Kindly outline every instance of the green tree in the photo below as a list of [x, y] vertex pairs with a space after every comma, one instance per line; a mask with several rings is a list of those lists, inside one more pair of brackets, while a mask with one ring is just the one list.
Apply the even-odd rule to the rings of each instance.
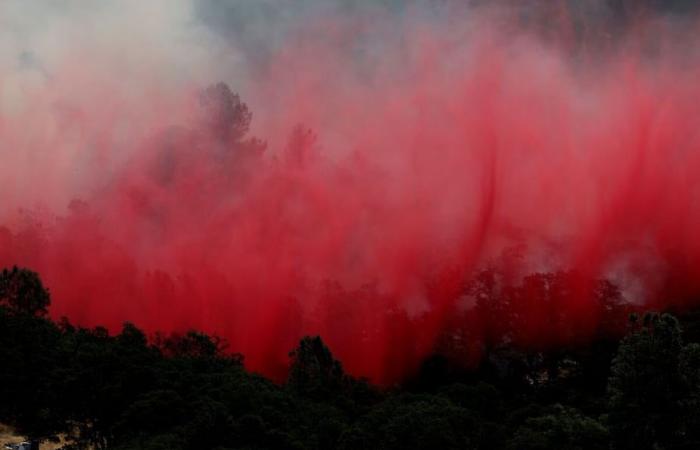
[[[681, 403], [688, 399], [690, 394], [688, 382], [683, 379], [680, 366], [683, 344], [678, 319], [668, 314], [649, 313], [645, 315], [641, 324], [637, 324], [633, 317], [632, 321], [638, 328], [622, 340], [617, 354], [612, 363], [608, 389], [609, 393], [609, 413], [608, 422], [616, 448], [625, 449], [642, 449], [665, 448], [670, 446], [679, 439], [678, 433], [684, 419]], [[693, 364], [695, 360], [688, 355], [688, 364]]]
[[508, 447], [514, 450], [544, 450], [548, 449], [571, 450], [586, 450], [605, 449], [609, 448], [608, 430], [598, 421], [584, 415], [578, 410], [560, 405], [555, 405], [545, 414], [526, 419], [524, 423], [518, 427], [513, 437], [510, 441]]
[[156, 336], [156, 344], [165, 355], [173, 357], [202, 358], [215, 358], [224, 356], [227, 344], [224, 340], [216, 336], [213, 337], [201, 332], [190, 330], [183, 335], [174, 333], [166, 337], [162, 336]]
[[464, 449], [486, 448], [489, 444], [487, 440], [496, 441], [499, 436], [485, 436], [482, 422], [474, 412], [457, 406], [441, 396], [422, 394], [423, 395], [401, 394], [391, 397], [374, 408], [362, 418], [347, 432], [341, 438], [340, 447], [345, 449], [364, 448], [391, 449]]
[[67, 429], [66, 417], [63, 413], [64, 392], [60, 388], [62, 377], [60, 371], [55, 370], [61, 362], [58, 346], [61, 336], [59, 329], [50, 321], [42, 317], [14, 313], [5, 307], [0, 307], [0, 404], [0, 422], [12, 425], [19, 433], [39, 440], [51, 438]]
[[685, 448], [700, 448], [700, 344], [694, 343], [685, 346], [682, 350], [680, 356], [679, 368], [681, 377], [688, 392], [686, 396], [680, 401], [681, 416], [682, 420], [679, 424], [680, 429], [678, 434]]
[[43, 316], [47, 314], [47, 309], [50, 303], [50, 296], [48, 291], [43, 285], [37, 273], [30, 270], [14, 266], [12, 269], [3, 269], [0, 275], [0, 305], [5, 306], [15, 312], [36, 316]]
[[296, 349], [288, 354], [292, 360], [288, 380], [288, 386], [296, 393], [316, 399], [326, 399], [330, 396], [341, 392], [346, 387], [347, 378], [340, 362], [334, 358], [330, 351], [319, 336], [311, 337], [307, 336], [302, 339]]

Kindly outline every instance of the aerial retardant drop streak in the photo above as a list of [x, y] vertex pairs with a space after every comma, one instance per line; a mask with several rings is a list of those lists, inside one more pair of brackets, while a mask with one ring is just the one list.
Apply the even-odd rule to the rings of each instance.
[[[669, 52], [651, 55], [634, 46], [594, 56], [581, 52], [575, 57], [524, 32], [514, 37], [486, 30], [410, 24], [397, 31], [402, 37], [365, 53], [341, 46], [358, 27], [338, 20], [307, 29], [277, 51], [237, 97], [235, 84], [162, 86], [154, 72], [134, 86], [72, 54], [42, 84], [23, 86], [21, 106], [0, 109], [0, 266], [23, 265], [38, 271], [52, 292], [51, 316], [65, 316], [82, 325], [104, 324], [116, 331], [127, 320], [151, 332], [195, 328], [227, 338], [231, 350], [245, 354], [247, 367], [277, 376], [285, 372], [288, 352], [304, 334], [320, 334], [351, 372], [385, 383], [405, 376], [449, 334], [479, 301], [467, 287], [471, 278], [486, 265], [508, 266], [516, 280], [530, 273], [574, 269], [579, 281], [567, 296], [546, 306], [528, 293], [510, 306], [529, 319], [521, 331], [524, 345], [556, 345], [564, 332], [585, 339], [594, 333], [602, 316], [590, 296], [590, 279], [607, 278], [619, 285], [626, 300], [640, 306], [668, 306], [700, 292], [700, 65], [696, 55]], [[473, 349], [490, 333], [488, 323], [476, 321], [468, 326]], [[553, 309], [567, 320], [565, 330], [543, 334]], [[13, 82], [0, 71], [0, 86]]]

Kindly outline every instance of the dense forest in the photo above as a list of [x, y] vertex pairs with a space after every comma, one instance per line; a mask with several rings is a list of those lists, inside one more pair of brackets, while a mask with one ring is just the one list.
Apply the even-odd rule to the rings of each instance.
[[30, 449], [105, 450], [347, 449], [648, 450], [700, 448], [700, 116], [699, 0], [150, 0], [33, 2], [0, 0], [0, 446], [25, 438]]
[[[499, 449], [623, 449], [696, 448], [700, 443], [698, 404], [700, 400], [700, 319], [689, 310], [676, 315], [648, 312], [641, 314], [621, 305], [608, 315], [629, 315], [622, 337], [602, 330], [589, 341], [535, 351], [536, 346], [525, 347], [504, 334], [483, 345], [483, 357], [478, 364], [467, 368], [437, 349], [410, 378], [399, 384], [381, 387], [347, 374], [320, 337], [304, 337], [290, 353], [288, 379], [280, 384], [246, 370], [243, 356], [229, 351], [224, 340], [195, 331], [149, 336], [129, 322], [115, 335], [102, 328], [84, 328], [48, 318], [50, 295], [35, 272], [14, 267], [0, 272], [0, 419], [35, 441], [57, 440], [59, 434], [70, 448], [124, 449], [343, 448], [423, 449], [446, 448]], [[557, 274], [538, 274], [528, 279], [550, 279]]]

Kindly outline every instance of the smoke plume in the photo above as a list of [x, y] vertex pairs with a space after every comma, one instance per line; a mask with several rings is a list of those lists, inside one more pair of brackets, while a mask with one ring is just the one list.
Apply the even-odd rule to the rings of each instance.
[[[625, 300], [639, 306], [687, 306], [700, 289], [700, 86], [694, 15], [690, 3], [560, 2], [380, 2], [164, 1], [150, 2], [3, 2], [0, 6], [0, 265], [24, 265], [40, 272], [52, 295], [51, 314], [85, 325], [105, 324], [115, 331], [127, 319], [153, 332], [196, 328], [226, 337], [232, 350], [245, 353], [247, 366], [276, 376], [285, 372], [288, 351], [303, 334], [320, 333], [351, 371], [384, 383], [404, 376], [448, 334], [466, 329], [473, 353], [498, 325], [475, 313], [481, 295], [473, 277], [491, 266], [521, 290], [509, 297], [508, 307], [522, 318], [521, 341], [528, 345], [554, 345], [572, 335], [586, 340], [603, 321], [597, 300], [600, 278], [614, 281]], [[573, 273], [565, 294], [549, 297], [533, 288], [531, 273]], [[556, 325], [544, 320], [553, 315], [567, 319]]]

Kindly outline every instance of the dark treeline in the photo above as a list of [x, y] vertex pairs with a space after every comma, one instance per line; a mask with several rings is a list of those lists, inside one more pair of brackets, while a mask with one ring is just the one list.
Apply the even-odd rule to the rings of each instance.
[[[218, 449], [251, 448], [289, 449], [362, 448], [403, 449], [463, 448], [470, 449], [686, 449], [700, 447], [700, 346], [696, 342], [700, 318], [690, 312], [676, 317], [659, 313], [630, 314], [626, 335], [621, 340], [604, 331], [586, 343], [530, 352], [510, 343], [506, 330], [484, 346], [484, 356], [476, 368], [466, 369], [439, 352], [427, 359], [416, 374], [402, 385], [380, 388], [348, 375], [319, 337], [305, 337], [291, 353], [287, 382], [278, 384], [245, 370], [242, 356], [229, 353], [221, 340], [195, 331], [182, 334], [159, 335], [149, 340], [135, 325], [125, 324], [119, 334], [111, 335], [103, 328], [80, 328], [64, 320], [55, 322], [46, 317], [50, 298], [36, 273], [15, 268], [0, 273], [0, 420], [32, 439], [45, 442], [61, 435], [73, 449]], [[489, 285], [489, 275], [485, 272], [472, 290]]]

